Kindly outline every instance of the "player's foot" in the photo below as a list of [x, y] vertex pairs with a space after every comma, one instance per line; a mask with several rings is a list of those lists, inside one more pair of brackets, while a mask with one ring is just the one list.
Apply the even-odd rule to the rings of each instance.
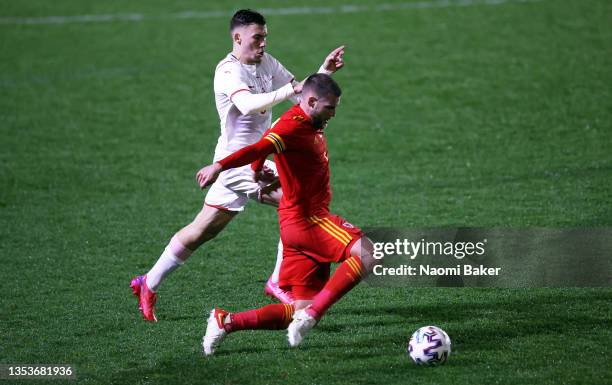
[[138, 276], [133, 278], [130, 285], [133, 291], [133, 293], [138, 299], [139, 304], [139, 308], [145, 320], [153, 322], [158, 322], [155, 314], [154, 309], [157, 299], [157, 294], [151, 291], [148, 287], [146, 283], [146, 275], [144, 276]]
[[279, 287], [278, 283], [272, 281], [271, 277], [267, 282], [265, 286], [265, 294], [272, 297], [275, 297], [283, 303], [286, 304], [293, 304], [294, 299], [291, 293], [287, 291], [283, 290]]
[[208, 317], [206, 331], [202, 341], [202, 346], [204, 355], [208, 356], [213, 354], [226, 336], [227, 332], [224, 327], [225, 319], [230, 313], [222, 309], [216, 308], [210, 312], [210, 316]]
[[291, 347], [295, 347], [299, 345], [308, 332], [316, 325], [318, 321], [313, 317], [308, 314], [305, 309], [300, 309], [295, 312], [293, 316], [293, 321], [289, 324], [288, 329], [288, 340]]

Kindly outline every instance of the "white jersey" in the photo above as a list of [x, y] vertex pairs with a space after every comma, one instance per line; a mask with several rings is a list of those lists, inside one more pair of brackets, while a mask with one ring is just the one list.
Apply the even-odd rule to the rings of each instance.
[[282, 66], [282, 64], [269, 54], [265, 53], [260, 63], [252, 65], [243, 64], [234, 56], [230, 53], [216, 67], [214, 78], [214, 89], [216, 105], [220, 119], [221, 134], [215, 150], [214, 161], [217, 161], [246, 146], [254, 143], [261, 139], [263, 132], [271, 126], [271, 109], [264, 110], [248, 115], [243, 115], [240, 111], [232, 102], [232, 96], [239, 92], [264, 93], [275, 91], [293, 80], [294, 76]]

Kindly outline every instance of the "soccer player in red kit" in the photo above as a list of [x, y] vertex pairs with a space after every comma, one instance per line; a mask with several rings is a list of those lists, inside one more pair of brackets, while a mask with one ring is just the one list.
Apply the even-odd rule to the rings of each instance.
[[[329, 120], [334, 117], [341, 93], [340, 87], [329, 75], [315, 74], [308, 77], [304, 84], [300, 104], [294, 106], [279, 118], [257, 143], [250, 145], [215, 163], [200, 170], [197, 174], [197, 180], [202, 188], [212, 184], [221, 171], [251, 163], [256, 175], [260, 172], [265, 158], [273, 152], [284, 194], [278, 209], [281, 238], [285, 247], [280, 272], [279, 287], [291, 292], [295, 299], [294, 304], [271, 304], [259, 309], [236, 313], [230, 313], [217, 307], [211, 311], [203, 341], [203, 350], [206, 355], [213, 354], [216, 348], [228, 333], [248, 329], [287, 329], [290, 346], [297, 346], [322, 317], [328, 309], [367, 275], [379, 261], [373, 258], [373, 245], [358, 227], [329, 212], [331, 197], [329, 162], [324, 130]], [[341, 263], [330, 279], [330, 266], [332, 262]]]

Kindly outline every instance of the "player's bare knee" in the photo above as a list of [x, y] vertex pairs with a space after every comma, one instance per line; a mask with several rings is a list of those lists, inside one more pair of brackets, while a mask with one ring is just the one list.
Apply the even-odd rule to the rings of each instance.
[[372, 241], [368, 238], [364, 236], [356, 242], [351, 249], [351, 255], [358, 255], [365, 270], [367, 274], [371, 273], [376, 265], [382, 264], [382, 258], [375, 258], [374, 247]]
[[374, 257], [373, 253], [365, 253], [360, 256], [362, 264], [367, 274], [369, 274], [373, 271], [375, 266], [382, 264], [382, 259], [378, 259]]
[[198, 214], [190, 226], [198, 243], [201, 244], [216, 237], [225, 227], [237, 213], [205, 206], [203, 210]]

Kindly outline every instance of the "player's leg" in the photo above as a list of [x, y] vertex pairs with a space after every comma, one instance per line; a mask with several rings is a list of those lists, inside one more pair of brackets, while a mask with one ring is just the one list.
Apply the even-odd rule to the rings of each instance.
[[321, 319], [327, 310], [355, 286], [372, 271], [375, 265], [382, 262], [372, 257], [374, 248], [370, 239], [364, 236], [352, 244], [350, 251], [350, 257], [345, 260], [340, 264], [323, 289], [314, 297], [313, 302], [306, 311], [310, 315], [317, 319]]
[[207, 321], [206, 331], [202, 341], [203, 354], [207, 355], [212, 355], [216, 349], [227, 335], [227, 334], [243, 330], [273, 330], [286, 329], [292, 319], [294, 308], [292, 304], [271, 304], [260, 308], [243, 312], [231, 313], [220, 308], [216, 308], [211, 311]]
[[377, 262], [373, 257], [373, 244], [360, 230], [340, 217], [331, 214], [324, 217], [313, 216], [308, 219], [313, 226], [298, 229], [298, 237], [305, 240], [301, 247], [320, 261], [343, 261], [323, 287], [313, 298], [312, 303], [307, 308], [294, 313], [294, 320], [287, 329], [290, 346], [297, 346], [308, 332], [322, 318], [326, 311], [364, 278], [373, 269]]
[[164, 279], [177, 268], [181, 266], [191, 255], [195, 251], [204, 243], [216, 237], [221, 231], [235, 216], [238, 212], [220, 209], [206, 205], [202, 209], [196, 216], [193, 221], [181, 229], [175, 234], [154, 266], [147, 274], [147, 283], [149, 288], [155, 293], [159, 286]]
[[157, 321], [154, 309], [157, 298], [156, 293], [162, 281], [185, 262], [189, 257], [200, 245], [213, 238], [233, 219], [237, 212], [226, 210], [204, 205], [203, 209], [197, 214], [193, 221], [177, 232], [172, 238], [152, 268], [143, 276], [138, 276], [132, 280], [131, 286], [134, 294], [139, 297], [139, 306], [144, 318], [149, 321]]
[[[316, 285], [316, 289], [312, 290], [312, 287], [302, 287], [310, 290], [300, 296], [298, 287], [293, 287], [291, 292], [298, 293], [296, 297], [301, 299], [296, 299], [294, 306], [294, 310], [292, 322], [287, 326], [287, 336], [290, 346], [294, 347], [299, 345], [307, 333], [318, 323], [318, 319], [311, 316], [304, 311], [312, 304], [313, 299], [320, 290], [323, 284]], [[329, 271], [329, 266], [327, 266], [327, 271]]]
[[181, 243], [186, 248], [194, 251], [204, 243], [216, 237], [238, 213], [238, 211], [233, 211], [221, 208], [213, 207], [205, 204], [200, 212], [196, 216], [192, 222], [184, 227], [176, 233], [176, 236]]
[[289, 304], [293, 303], [294, 299], [292, 296], [291, 292], [281, 289], [279, 285], [280, 268], [282, 263], [283, 257], [283, 243], [279, 238], [279, 242], [277, 248], [277, 255], [275, 267], [273, 272], [266, 283], [264, 290], [266, 295], [275, 297], [283, 303]]
[[285, 329], [292, 322], [295, 309], [303, 309], [311, 303], [313, 296], [324, 286], [324, 280], [329, 274], [329, 264], [322, 265], [312, 259], [289, 247], [285, 252], [285, 256], [281, 269], [281, 282], [297, 284], [290, 286], [283, 286], [283, 288], [290, 288], [296, 299], [293, 305], [289, 304], [271, 304], [258, 309], [235, 313], [231, 313], [218, 308], [212, 310], [208, 318], [205, 334], [202, 341], [203, 353], [207, 355], [211, 355], [228, 334], [242, 330], [274, 330]]
[[199, 246], [215, 237], [235, 216], [238, 212], [220, 209], [206, 205], [202, 209], [196, 216], [193, 221], [184, 227], [175, 234], [154, 266], [147, 274], [147, 285], [152, 291], [156, 291], [163, 280], [173, 271], [184, 263]]
[[[276, 264], [272, 274], [267, 281], [265, 287], [264, 291], [266, 295], [275, 297], [283, 303], [291, 304], [293, 300], [290, 292], [283, 290], [279, 287], [279, 278], [280, 268], [283, 257], [283, 245], [281, 240], [279, 239], [277, 250]], [[260, 187], [257, 192], [257, 200], [261, 203], [278, 207], [279, 204], [282, 197], [282, 191], [279, 180], [276, 180], [270, 184]], [[276, 176], [278, 176], [274, 162], [266, 161], [265, 166], [274, 172]]]
[[288, 339], [290, 346], [294, 347], [299, 345], [303, 339], [308, 333], [318, 322], [329, 308], [347, 293], [355, 286], [372, 270], [377, 260], [371, 258], [373, 247], [371, 242], [367, 237], [363, 237], [354, 243], [350, 250], [351, 256], [342, 262], [325, 285], [303, 309], [296, 309], [293, 316], [293, 320], [288, 327]]

